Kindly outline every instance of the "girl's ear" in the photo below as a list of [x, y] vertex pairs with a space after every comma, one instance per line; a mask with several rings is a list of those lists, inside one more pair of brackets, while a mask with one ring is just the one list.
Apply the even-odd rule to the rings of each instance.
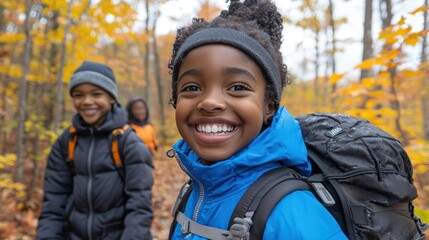
[[269, 123], [269, 119], [271, 119], [271, 118], [275, 113], [276, 109], [275, 108], [275, 104], [272, 102], [270, 102], [265, 106], [266, 110], [265, 108], [264, 124], [268, 124]]

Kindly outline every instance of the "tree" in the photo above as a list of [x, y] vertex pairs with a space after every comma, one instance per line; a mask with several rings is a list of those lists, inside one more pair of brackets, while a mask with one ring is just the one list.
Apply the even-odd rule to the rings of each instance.
[[[369, 58], [372, 57], [373, 53], [373, 49], [372, 44], [373, 46], [372, 33], [372, 26], [373, 0], [365, 0], [364, 27], [363, 38], [362, 43], [363, 41], [363, 46], [362, 61], [364, 61]], [[361, 81], [365, 78], [370, 77], [370, 71], [366, 69], [361, 69], [360, 74], [360, 81]]]
[[24, 183], [24, 178], [23, 174], [24, 150], [25, 146], [24, 139], [25, 137], [24, 126], [26, 118], [26, 111], [27, 105], [26, 101], [27, 95], [27, 73], [29, 70], [30, 60], [32, 56], [32, 42], [30, 14], [32, 9], [33, 4], [33, 0], [26, 0], [25, 10], [25, 14], [24, 29], [25, 39], [22, 69], [22, 75], [20, 80], [19, 95], [19, 104], [18, 127], [17, 152], [16, 170], [14, 178], [14, 182]]
[[[421, 99], [422, 111], [423, 133], [423, 138], [427, 141], [429, 141], [429, 78], [426, 73], [423, 79], [423, 95]], [[421, 53], [420, 60], [421, 66], [423, 66], [428, 63], [426, 62], [428, 61], [427, 52], [426, 47], [427, 49], [427, 35], [424, 35], [422, 41]], [[428, 14], [427, 10], [423, 12], [423, 31], [427, 31], [428, 29]], [[424, 0], [424, 7], [428, 9], [428, 0]], [[427, 71], [428, 66], [425, 66], [425, 69], [422, 69]]]
[[[304, 0], [298, 9], [303, 13], [304, 17], [300, 20], [298, 20], [295, 24], [305, 30], [310, 30], [313, 36], [314, 42], [314, 61], [313, 59], [314, 67], [314, 81], [313, 79], [314, 87], [314, 93], [316, 101], [315, 104], [317, 107], [318, 112], [319, 110], [319, 105], [318, 101], [320, 96], [319, 76], [320, 62], [320, 42], [321, 32], [324, 27], [322, 25], [322, 21], [318, 15], [317, 9], [319, 8], [319, 4], [318, 0], [314, 1]], [[305, 16], [307, 12], [309, 16]]]
[[149, 27], [151, 13], [150, 12], [150, 0], [145, 0], [145, 5], [146, 13], [144, 35], [146, 40], [144, 44], [145, 48], [144, 59], [144, 79], [143, 79], [146, 83], [143, 93], [144, 97], [147, 102], [149, 106], [152, 106], [151, 101], [150, 91], [151, 87], [150, 76], [150, 43], [149, 39], [150, 33], [150, 25]]
[[[334, 5], [332, 0], [329, 0], [328, 10], [329, 14], [329, 26], [331, 29], [331, 47], [332, 51], [330, 55], [330, 61], [332, 73], [336, 73], [336, 49], [337, 51], [336, 42], [336, 27], [334, 19]], [[335, 99], [334, 94], [331, 94], [330, 102], [332, 109], [335, 105]], [[335, 93], [337, 84], [333, 82], [332, 87], [332, 93]]]
[[[166, 120], [164, 107], [166, 102], [164, 96], [164, 92], [165, 92], [163, 84], [163, 79], [161, 71], [161, 65], [158, 46], [157, 43], [156, 35], [155, 35], [158, 17], [158, 14], [155, 15], [157, 16], [154, 20], [152, 32], [152, 37], [153, 47], [152, 47], [154, 55], [154, 56], [155, 78], [157, 87], [158, 99], [158, 103], [160, 116], [161, 128], [160, 134], [162, 139], [166, 139], [165, 126]], [[159, 11], [159, 9], [156, 10]]]
[[71, 12], [74, 0], [70, 0], [67, 7], [66, 19], [66, 23], [64, 29], [63, 36], [61, 41], [60, 52], [60, 63], [59, 68], [57, 74], [57, 89], [58, 93], [56, 96], [56, 111], [54, 117], [55, 117], [54, 122], [55, 127], [59, 129], [63, 116], [63, 107], [64, 103], [63, 100], [63, 88], [64, 82], [63, 78], [64, 72], [64, 68], [66, 63], [67, 47], [67, 36], [69, 32], [72, 21]]

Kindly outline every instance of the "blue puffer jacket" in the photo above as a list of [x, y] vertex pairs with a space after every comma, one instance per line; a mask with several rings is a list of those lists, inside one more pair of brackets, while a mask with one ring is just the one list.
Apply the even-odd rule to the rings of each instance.
[[[178, 161], [183, 171], [189, 175], [193, 182], [193, 190], [186, 205], [185, 215], [200, 224], [227, 230], [230, 217], [237, 203], [249, 186], [264, 173], [270, 170], [284, 166], [290, 166], [302, 174], [308, 176], [311, 170], [311, 166], [307, 159], [307, 153], [298, 124], [283, 106], [277, 112], [273, 119], [272, 125], [257, 136], [254, 140], [241, 150], [229, 158], [225, 160], [209, 166], [202, 165], [198, 160], [199, 158], [196, 154], [183, 140], [179, 140], [174, 147]], [[303, 239], [346, 239], [335, 219], [331, 215], [317, 200], [311, 192], [302, 190], [293, 192], [282, 199], [268, 218], [263, 238], [268, 240]], [[177, 224], [172, 239], [205, 239], [192, 234], [182, 235], [180, 231], [181, 225]]]
[[150, 153], [148, 149], [134, 132], [124, 136], [120, 140], [120, 150], [123, 154], [122, 159], [125, 170], [125, 180], [116, 170], [112, 159], [110, 138], [113, 130], [122, 126], [127, 123], [127, 112], [118, 104], [114, 104], [112, 110], [107, 114], [105, 122], [99, 127], [95, 128], [87, 126], [79, 115], [75, 115], [73, 121], [78, 137], [75, 149], [74, 174], [67, 162], [68, 144], [69, 134], [67, 129], [53, 145], [49, 156], [45, 175], [44, 196], [41, 213], [38, 224], [36, 239], [110, 239], [114, 240], [121, 239], [151, 239], [150, 229], [153, 217], [152, 204], [152, 192], [153, 178], [152, 174], [153, 166]]

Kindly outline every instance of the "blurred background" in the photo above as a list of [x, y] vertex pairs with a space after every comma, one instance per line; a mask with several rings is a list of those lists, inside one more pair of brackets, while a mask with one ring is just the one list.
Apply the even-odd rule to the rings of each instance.
[[[69, 125], [74, 112], [67, 89], [71, 74], [85, 60], [102, 61], [114, 70], [119, 88], [119, 99], [123, 105], [133, 96], [140, 96], [147, 100], [151, 114], [151, 121], [157, 130], [157, 137], [162, 146], [155, 158], [155, 172], [154, 201], [155, 217], [153, 227], [154, 239], [167, 239], [171, 208], [181, 184], [186, 179], [174, 160], [165, 157], [165, 152], [180, 138], [175, 128], [174, 109], [169, 105], [170, 93], [170, 74], [167, 68], [177, 28], [189, 24], [194, 16], [211, 19], [229, 4], [223, 0], [1, 0], [0, 5], [0, 205], [0, 239], [33, 239], [43, 193], [43, 178], [46, 158], [55, 139]], [[294, 83], [284, 89], [282, 103], [295, 115], [316, 112], [335, 112], [348, 114], [366, 119], [398, 138], [405, 147], [414, 165], [414, 178], [420, 197], [415, 201], [418, 216], [429, 222], [429, 177], [427, 173], [429, 162], [429, 73], [427, 40], [428, 26], [428, 0], [276, 0], [278, 7], [284, 18], [284, 34], [282, 51]]]

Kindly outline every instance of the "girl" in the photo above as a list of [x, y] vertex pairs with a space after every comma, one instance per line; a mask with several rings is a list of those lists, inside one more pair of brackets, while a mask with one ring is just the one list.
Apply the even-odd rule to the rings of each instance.
[[[178, 222], [171, 235], [171, 239], [206, 239], [205, 233], [199, 232], [193, 227], [200, 225], [227, 230], [230, 217], [238, 201], [250, 185], [264, 173], [277, 168], [288, 166], [307, 177], [311, 170], [299, 125], [288, 112], [285, 107], [279, 107], [283, 86], [289, 83], [286, 66], [283, 64], [280, 50], [282, 35], [282, 18], [275, 5], [270, 0], [231, 0], [228, 10], [222, 11], [220, 15], [211, 22], [207, 22], [202, 19], [194, 19], [191, 25], [178, 30], [169, 67], [172, 73], [172, 104], [176, 110], [176, 125], [183, 139], [178, 141], [168, 155], [174, 156], [185, 173], [189, 175], [192, 182], [193, 189], [186, 204], [184, 215]], [[310, 191], [301, 190], [290, 193], [281, 200], [271, 213], [266, 223], [263, 239], [346, 239], [337, 222]], [[217, 239], [233, 239], [220, 235]]]
[[128, 117], [130, 126], [134, 129], [137, 134], [142, 140], [150, 150], [152, 154], [156, 153], [158, 146], [158, 142], [157, 144], [155, 129], [152, 124], [149, 123], [149, 110], [146, 103], [141, 97], [135, 97], [128, 101], [126, 109], [128, 113]]

